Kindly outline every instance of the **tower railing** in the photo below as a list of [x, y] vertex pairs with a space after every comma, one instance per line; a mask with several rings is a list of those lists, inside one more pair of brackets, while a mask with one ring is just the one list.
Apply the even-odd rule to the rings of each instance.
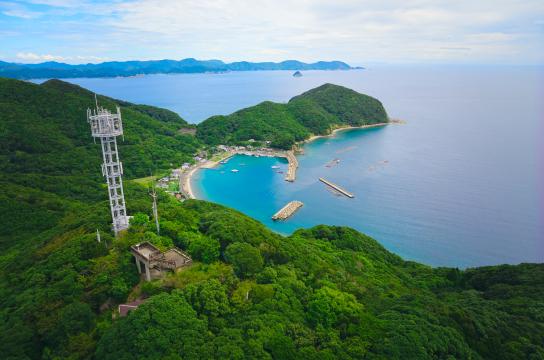
[[106, 109], [100, 107], [94, 110], [88, 109], [87, 112], [88, 122], [90, 123], [92, 135], [94, 137], [103, 137], [108, 136], [113, 137], [123, 135], [123, 130], [120, 109], [118, 106], [116, 109], [117, 113], [113, 114]]

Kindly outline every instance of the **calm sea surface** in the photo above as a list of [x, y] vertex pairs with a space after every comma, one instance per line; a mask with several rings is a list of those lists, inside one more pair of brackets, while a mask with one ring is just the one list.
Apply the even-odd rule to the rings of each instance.
[[[288, 234], [299, 228], [321, 224], [348, 225], [371, 235], [390, 250], [406, 258], [429, 264], [461, 267], [494, 264], [544, 261], [544, 145], [544, 72], [542, 68], [488, 67], [378, 67], [362, 71], [309, 71], [301, 78], [293, 78], [290, 72], [239, 72], [220, 74], [158, 75], [130, 78], [69, 80], [96, 92], [133, 102], [161, 106], [175, 111], [190, 122], [199, 122], [213, 114], [226, 114], [264, 100], [284, 102], [294, 95], [327, 82], [343, 85], [380, 99], [391, 117], [406, 120], [408, 124], [376, 129], [344, 131], [331, 138], [319, 139], [305, 146], [305, 155], [299, 157], [300, 166], [295, 183], [288, 183], [271, 167], [276, 165], [285, 171], [286, 163], [280, 159], [235, 156], [225, 165], [197, 172], [193, 184], [199, 197], [235, 208], [261, 221], [275, 231]], [[286, 222], [271, 222], [270, 216], [290, 200], [301, 200], [306, 205]], [[355, 193], [354, 199], [338, 196], [317, 180], [323, 176]], [[332, 167], [325, 166], [336, 157], [341, 163]]]

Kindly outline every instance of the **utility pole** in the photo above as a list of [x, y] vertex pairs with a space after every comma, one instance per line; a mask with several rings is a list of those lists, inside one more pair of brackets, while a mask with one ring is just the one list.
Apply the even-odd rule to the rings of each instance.
[[154, 182], [153, 183], [152, 188], [149, 193], [153, 200], [152, 208], [154, 220], [156, 225], [157, 235], [160, 235], [160, 229], [158, 216], [157, 199], [157, 194], [155, 189]]

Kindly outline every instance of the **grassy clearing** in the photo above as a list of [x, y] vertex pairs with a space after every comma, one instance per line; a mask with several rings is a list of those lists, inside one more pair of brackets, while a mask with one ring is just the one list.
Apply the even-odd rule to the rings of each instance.
[[147, 185], [158, 178], [155, 176], [146, 176], [148, 177], [144, 177], [131, 180], [130, 181], [137, 184], [142, 185]]

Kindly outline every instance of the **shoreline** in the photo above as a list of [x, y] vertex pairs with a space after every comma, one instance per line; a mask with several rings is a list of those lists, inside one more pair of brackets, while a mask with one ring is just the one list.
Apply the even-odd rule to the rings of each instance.
[[302, 141], [296, 144], [304, 144], [309, 143], [317, 139], [321, 138], [334, 137], [337, 132], [348, 130], [366, 129], [368, 128], [381, 127], [393, 124], [397, 124], [401, 122], [398, 120], [391, 120], [390, 122], [386, 122], [359, 126], [343, 126], [332, 130], [330, 134], [322, 135], [313, 135], [309, 138]]
[[179, 180], [180, 186], [180, 191], [184, 194], [187, 199], [197, 199], [193, 191], [191, 184], [191, 180], [196, 171], [204, 168], [208, 169], [216, 167], [220, 162], [228, 159], [237, 153], [232, 153], [228, 152], [222, 157], [215, 161], [209, 160], [205, 162], [196, 164], [186, 171], [182, 173]]
[[181, 177], [180, 178], [180, 190], [184, 196], [188, 199], [196, 199], [191, 186], [191, 179], [194, 174], [199, 168], [198, 166], [191, 169]]
[[[258, 156], [286, 158], [291, 165], [290, 157], [294, 158], [295, 163], [293, 171], [289, 172], [285, 180], [291, 182], [295, 181], [296, 175], [296, 168], [298, 167], [298, 162], [294, 153], [290, 156], [289, 154], [293, 150], [286, 151], [271, 149], [267, 151], [259, 151], [245, 150], [229, 152], [216, 161], [208, 160], [206, 162], [197, 164], [181, 175], [180, 180], [180, 189], [187, 199], [197, 199], [192, 189], [191, 182], [193, 176], [197, 170], [214, 168], [219, 165], [220, 162], [229, 159], [235, 155]], [[295, 146], [309, 143], [320, 138], [333, 137], [340, 131], [352, 130], [382, 127], [393, 124], [400, 124], [405, 123], [401, 120], [396, 120], [392, 119], [388, 122], [356, 126], [344, 126], [334, 129], [330, 134], [324, 135], [313, 135], [307, 139], [296, 143]], [[290, 170], [293, 166], [289, 165]]]

